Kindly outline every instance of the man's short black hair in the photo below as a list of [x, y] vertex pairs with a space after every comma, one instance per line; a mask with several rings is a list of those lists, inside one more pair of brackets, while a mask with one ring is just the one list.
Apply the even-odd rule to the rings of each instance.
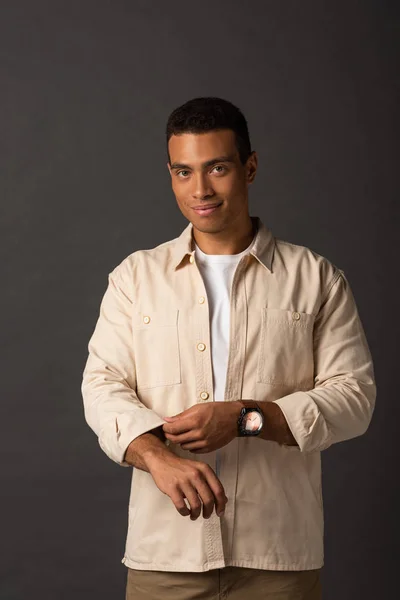
[[168, 143], [171, 136], [186, 133], [199, 134], [214, 130], [226, 129], [230, 129], [235, 132], [236, 144], [242, 164], [245, 164], [251, 152], [251, 146], [246, 119], [240, 110], [229, 101], [216, 97], [199, 97], [188, 101], [174, 110], [171, 114], [168, 119], [166, 130], [166, 138], [168, 159], [170, 163], [170, 158], [168, 150]]

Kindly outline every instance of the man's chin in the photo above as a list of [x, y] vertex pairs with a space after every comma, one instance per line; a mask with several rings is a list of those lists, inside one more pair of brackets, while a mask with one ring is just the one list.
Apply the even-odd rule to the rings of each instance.
[[192, 213], [188, 219], [196, 229], [202, 232], [207, 233], [216, 233], [220, 232], [224, 230], [226, 225], [225, 220], [221, 215], [213, 217], [212, 213], [209, 217], [202, 217], [198, 215], [193, 215]]
[[194, 220], [190, 222], [192, 222], [193, 227], [202, 233], [216, 234], [221, 232], [224, 230], [224, 226], [220, 223], [199, 223], [198, 221]]

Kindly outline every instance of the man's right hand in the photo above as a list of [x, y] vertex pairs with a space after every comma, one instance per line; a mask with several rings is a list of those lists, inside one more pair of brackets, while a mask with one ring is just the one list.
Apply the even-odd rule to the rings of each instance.
[[[200, 515], [203, 504], [203, 518], [208, 519], [211, 515], [215, 506], [217, 516], [221, 516], [228, 500], [222, 484], [211, 467], [207, 464], [199, 461], [195, 461], [177, 456], [170, 451], [157, 448], [146, 453], [145, 459], [146, 465], [157, 486], [162, 492], [170, 497], [178, 512], [183, 516], [190, 516], [191, 520], [196, 520]], [[190, 509], [185, 505], [184, 497], [189, 502]]]

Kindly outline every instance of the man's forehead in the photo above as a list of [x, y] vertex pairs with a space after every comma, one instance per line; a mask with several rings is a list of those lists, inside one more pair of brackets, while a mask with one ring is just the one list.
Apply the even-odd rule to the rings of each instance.
[[237, 154], [234, 132], [230, 130], [218, 130], [199, 134], [186, 133], [171, 136], [168, 143], [171, 165], [175, 163], [186, 163], [201, 164], [219, 157], [229, 157], [229, 160], [234, 160]]

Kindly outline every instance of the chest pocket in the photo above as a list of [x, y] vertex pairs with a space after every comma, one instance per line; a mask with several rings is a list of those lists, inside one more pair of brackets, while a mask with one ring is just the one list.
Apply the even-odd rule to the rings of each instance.
[[181, 367], [179, 347], [178, 326], [179, 309], [168, 309], [160, 311], [138, 312], [132, 313], [133, 345], [135, 358], [137, 389], [146, 389], [156, 387], [173, 385], [181, 383]]
[[273, 385], [282, 385], [292, 387], [302, 387], [307, 388], [312, 387], [314, 375], [313, 344], [313, 331], [315, 318], [314, 314], [274, 308], [261, 308], [261, 325], [257, 372], [257, 382]]

